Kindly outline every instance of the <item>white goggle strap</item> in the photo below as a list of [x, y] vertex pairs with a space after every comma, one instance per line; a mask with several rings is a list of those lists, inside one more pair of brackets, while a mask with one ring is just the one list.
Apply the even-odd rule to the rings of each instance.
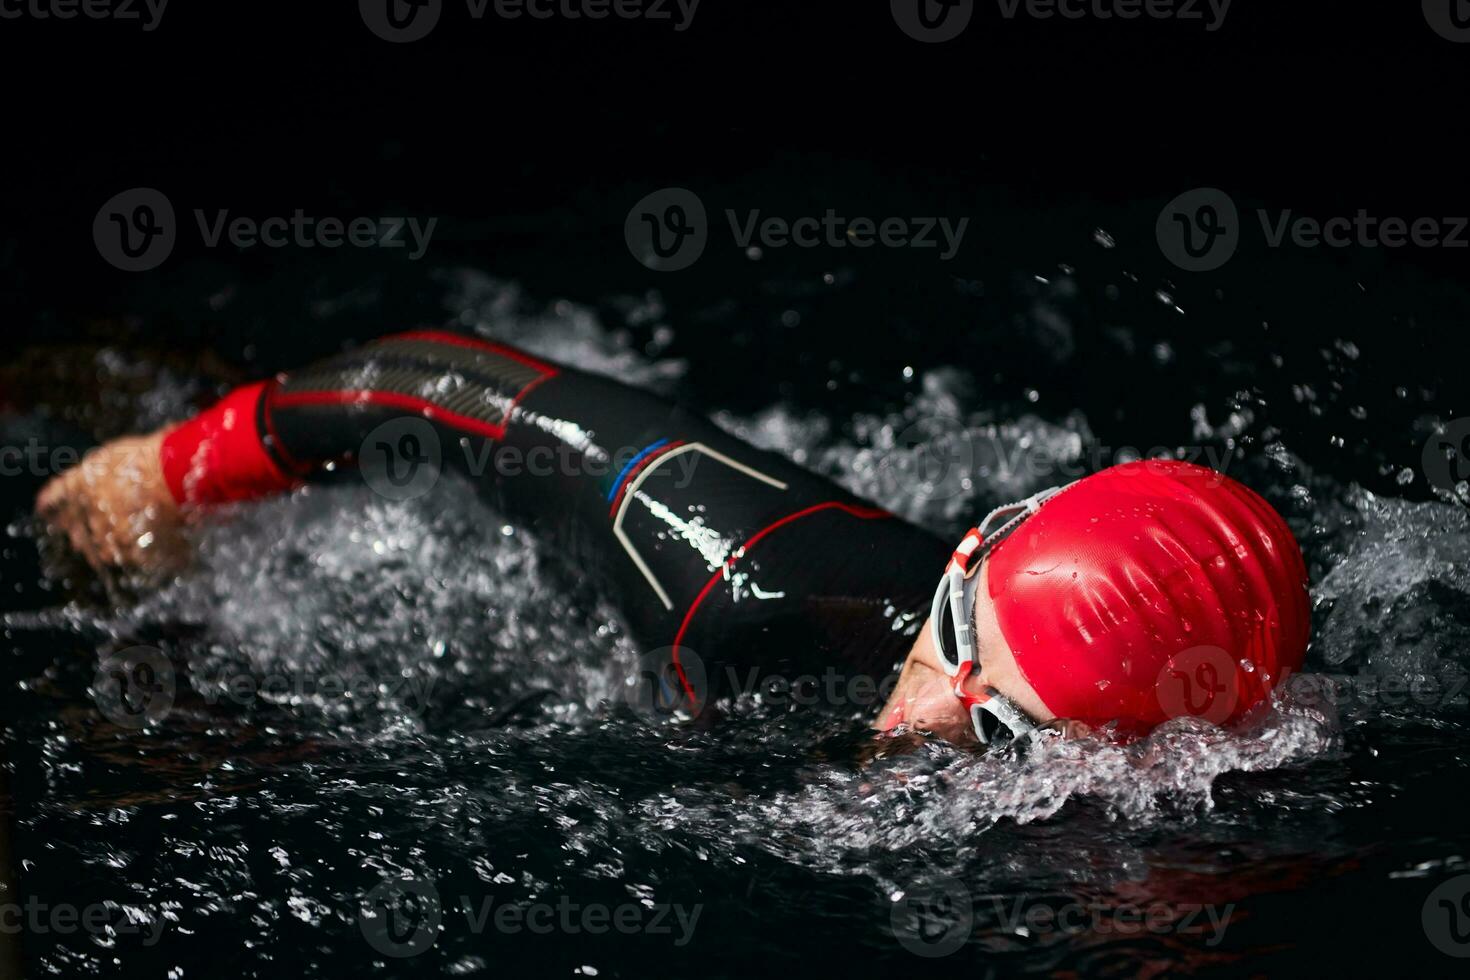
[[[1010, 532], [1025, 518], [1039, 510], [1042, 504], [1065, 488], [1065, 486], [1054, 486], [1040, 491], [1023, 500], [998, 507], [993, 510], [981, 521], [976, 530], [984, 538], [992, 538], [1002, 536]], [[1020, 511], [994, 532], [986, 531], [990, 521], [1013, 511]]]
[[[962, 663], [975, 658], [974, 642], [971, 636], [966, 603], [973, 591], [968, 582], [971, 561], [985, 541], [978, 528], [972, 528], [965, 536], [955, 550], [935, 593], [931, 608], [930, 621], [931, 641], [947, 675], [954, 676]], [[947, 647], [942, 635], [942, 612], [947, 601], [955, 628], [957, 647], [954, 651], [955, 661], [951, 662], [944, 652]]]
[[[948, 676], [956, 676], [961, 664], [979, 659], [971, 631], [969, 610], [973, 602], [973, 593], [977, 583], [969, 581], [981, 564], [987, 543], [1009, 534], [1022, 520], [1039, 510], [1042, 504], [1066, 487], [1054, 486], [1038, 492], [1023, 500], [998, 507], [989, 512], [977, 526], [969, 530], [954, 551], [933, 599], [930, 617], [931, 638], [936, 654]], [[942, 637], [942, 611], [947, 600], [956, 637], [957, 647], [953, 664], [944, 653], [947, 646]], [[1010, 519], [992, 533], [986, 530], [995, 519], [1014, 512]], [[1025, 717], [1006, 701], [1010, 715]]]
[[971, 706], [971, 722], [978, 740], [983, 744], [988, 744], [989, 740], [985, 733], [981, 712], [989, 713], [1010, 731], [1013, 737], [1018, 738], [1036, 729], [1037, 725], [1008, 699], [992, 688], [988, 700]]
[[967, 590], [966, 571], [959, 567], [951, 567], [947, 573], [950, 612], [955, 634], [956, 643], [955, 658], [955, 670], [951, 670], [948, 658], [943, 659], [944, 668], [951, 676], [958, 671], [959, 665], [976, 659], [975, 646], [970, 626], [970, 617], [966, 606]]

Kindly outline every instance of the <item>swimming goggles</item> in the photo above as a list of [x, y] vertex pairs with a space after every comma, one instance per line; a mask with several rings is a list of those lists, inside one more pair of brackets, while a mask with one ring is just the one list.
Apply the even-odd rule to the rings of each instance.
[[[936, 654], [947, 676], [953, 678], [953, 693], [967, 709], [975, 734], [982, 744], [989, 744], [1002, 725], [1015, 737], [1036, 730], [1039, 726], [1016, 705], [994, 688], [987, 686], [978, 694], [967, 692], [963, 684], [979, 664], [978, 640], [972, 617], [980, 577], [976, 575], [986, 555], [1002, 540], [1064, 487], [1051, 487], [1021, 501], [996, 508], [966, 534], [954, 551], [935, 592], [930, 615], [931, 635]], [[991, 524], [1010, 515], [994, 532], [988, 530]]]

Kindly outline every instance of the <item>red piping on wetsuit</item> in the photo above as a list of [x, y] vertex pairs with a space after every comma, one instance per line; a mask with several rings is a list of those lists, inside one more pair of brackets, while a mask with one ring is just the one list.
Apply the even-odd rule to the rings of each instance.
[[504, 438], [504, 426], [486, 422], [443, 409], [423, 398], [394, 392], [367, 390], [282, 392], [273, 397], [272, 403], [279, 407], [310, 405], [352, 405], [357, 404], [383, 406], [413, 412], [432, 421], [438, 421], [454, 428], [495, 439]]
[[612, 502], [609, 512], [609, 517], [613, 517], [617, 512], [629, 488], [640, 473], [647, 469], [656, 461], [667, 455], [671, 451], [687, 444], [684, 440], [674, 440], [642, 460], [624, 477]]
[[[298, 476], [282, 469], [294, 465], [279, 439], [274, 440], [282, 458], [279, 463], [262, 444], [260, 425], [271, 428], [270, 409], [302, 405], [367, 404], [402, 409], [459, 430], [499, 440], [505, 436], [505, 424], [494, 424], [452, 412], [419, 397], [392, 392], [363, 390], [284, 392], [273, 382], [258, 382], [235, 390], [208, 409], [165, 435], [159, 457], [169, 491], [179, 505], [203, 505], [255, 499], [288, 490], [300, 483]], [[543, 372], [522, 387], [510, 400], [502, 416], [508, 422], [520, 401], [536, 386], [559, 373], [559, 368], [504, 346], [447, 332], [427, 330], [398, 334], [387, 340], [415, 340], [489, 351]]]
[[726, 558], [720, 569], [716, 570], [694, 599], [684, 617], [671, 648], [671, 657], [691, 706], [698, 703], [694, 691], [686, 676], [679, 658], [679, 649], [698, 608], [718, 582], [725, 578], [730, 567], [740, 558], [744, 556], [765, 536], [785, 525], [816, 512], [831, 509], [838, 509], [861, 519], [876, 519], [892, 517], [890, 513], [881, 509], [856, 506], [836, 501], [830, 501], [811, 506], [784, 517], [764, 527]]

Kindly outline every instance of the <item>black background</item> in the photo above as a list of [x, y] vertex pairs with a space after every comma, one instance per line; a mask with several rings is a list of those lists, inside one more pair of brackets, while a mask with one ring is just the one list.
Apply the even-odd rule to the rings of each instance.
[[[1057, 388], [1100, 387], [1097, 371], [1152, 370], [1087, 346], [1117, 321], [1147, 341], [1167, 336], [1181, 358], [1089, 421], [1112, 445], [1182, 441], [1152, 422], [1202, 397], [1189, 380], [1214, 369], [1189, 360], [1219, 342], [1298, 352], [1291, 377], [1247, 379], [1284, 413], [1273, 421], [1301, 434], [1292, 447], [1307, 458], [1336, 435], [1347, 444], [1312, 461], [1383, 490], [1426, 438], [1420, 416], [1454, 417], [1467, 302], [1458, 287], [1470, 249], [1264, 249], [1250, 226], [1239, 258], [1215, 274], [1180, 273], [1161, 258], [1152, 231], [1161, 203], [1192, 186], [1222, 187], [1241, 205], [1316, 216], [1443, 217], [1467, 214], [1461, 109], [1470, 49], [1437, 36], [1417, 3], [1370, 10], [1329, 3], [1233, 3], [1219, 31], [1200, 21], [1001, 18], [998, 5], [982, 3], [960, 39], [921, 45], [899, 31], [887, 5], [703, 1], [687, 31], [667, 21], [473, 20], [454, 2], [427, 40], [393, 46], [367, 31], [354, 4], [174, 3], [151, 33], [135, 22], [0, 20], [5, 142], [0, 198], [0, 290], [7, 347], [71, 338], [213, 350], [248, 373], [288, 366], [357, 338], [441, 317], [442, 286], [424, 281], [427, 266], [473, 266], [521, 283], [532, 296], [590, 303], [657, 288], [683, 331], [674, 353], [783, 381], [782, 395], [825, 394], [820, 371], [835, 344], [850, 353], [898, 339], [916, 365], [1033, 363], [1036, 351], [1012, 329], [1014, 281], [1072, 266], [1095, 276], [1070, 314], [1082, 357], [1054, 365]], [[696, 189], [717, 217], [725, 206], [774, 214], [970, 215], [973, 223], [959, 258], [851, 252], [837, 258], [866, 276], [864, 288], [807, 313], [802, 338], [762, 334], [784, 306], [754, 304], [775, 274], [798, 279], [832, 267], [830, 252], [751, 264], [727, 240], [688, 274], [653, 273], [633, 261], [622, 241], [622, 220], [638, 197], [669, 184]], [[400, 252], [204, 248], [189, 222], [194, 207], [246, 215], [422, 215], [441, 219], [426, 262], [407, 264]], [[108, 197], [134, 185], [163, 189], [186, 224], [171, 259], [152, 273], [120, 273], [101, 260], [91, 240], [91, 220]], [[1343, 387], [1342, 376], [1310, 378], [1317, 352], [1345, 337], [1371, 356], [1376, 379], [1340, 397], [1370, 407], [1369, 423], [1290, 416], [1290, 383]], [[376, 298], [304, 331], [313, 304], [367, 282]], [[1139, 295], [1103, 310], [1102, 284], [1127, 274]], [[769, 404], [769, 393], [725, 383], [714, 402]], [[998, 369], [992, 398], [1019, 397], [1026, 384]], [[957, 306], [956, 285], [982, 281], [985, 299]], [[1151, 298], [1159, 288], [1191, 314], [1182, 324]], [[1093, 228], [1104, 227], [1120, 244], [1105, 254], [1091, 242]]]
[[[648, 21], [471, 21], [462, 4], [450, 3], [438, 28], [423, 42], [391, 46], [368, 33], [353, 3], [285, 4], [173, 0], [156, 31], [117, 21], [0, 20], [0, 76], [4, 83], [4, 290], [15, 336], [37, 308], [117, 312], [118, 296], [136, 293], [136, 277], [115, 274], [92, 250], [89, 222], [104, 199], [135, 184], [160, 187], [180, 207], [228, 207], [237, 213], [355, 213], [397, 209], [464, 220], [460, 245], [509, 276], [541, 276], [562, 248], [606, 251], [607, 276], [624, 289], [674, 285], [615, 254], [630, 194], [668, 185], [820, 186], [820, 170], [832, 161], [864, 161], [876, 177], [869, 194], [913, 183], [1004, 185], [1042, 205], [1085, 200], [1133, 201], [1208, 184], [1300, 212], [1418, 216], [1464, 212], [1462, 95], [1470, 51], [1431, 32], [1417, 3], [1370, 10], [1330, 3], [1264, 4], [1238, 0], [1215, 33], [1199, 22], [1002, 19], [995, 3], [981, 3], [966, 33], [937, 46], [913, 42], [896, 28], [887, 5], [703, 1], [688, 31]], [[1443, 272], [1459, 272], [1463, 254], [1438, 250], [1412, 257]]]

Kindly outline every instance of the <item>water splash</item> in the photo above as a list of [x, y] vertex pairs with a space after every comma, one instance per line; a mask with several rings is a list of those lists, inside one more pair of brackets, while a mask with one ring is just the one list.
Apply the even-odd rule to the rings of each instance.
[[[1024, 894], [1086, 882], [1103, 892], [1155, 881], [1136, 837], [1109, 836], [1109, 826], [1170, 829], [1251, 808], [1314, 815], [1354, 805], [1352, 793], [1313, 774], [1337, 757], [1351, 726], [1376, 726], [1397, 712], [1288, 689], [1254, 726], [1234, 734], [1179, 720], [1136, 742], [1043, 739], [976, 755], [937, 742], [874, 759], [860, 719], [817, 712], [798, 719], [756, 696], [729, 708], [721, 725], [650, 725], [616, 706], [637, 651], [615, 609], [454, 477], [415, 501], [387, 503], [350, 478], [235, 511], [201, 531], [195, 568], [129, 608], [99, 610], [77, 602], [35, 622], [86, 647], [155, 642], [183, 665], [180, 705], [164, 727], [132, 733], [97, 724], [85, 701], [86, 670], [39, 678], [27, 693], [61, 706], [27, 731], [52, 802], [30, 820], [67, 846], [77, 868], [108, 869], [118, 901], [140, 915], [206, 933], [241, 904], [263, 922], [299, 921], [322, 933], [357, 929], [342, 893], [404, 871], [493, 886], [512, 898], [540, 898], [571, 882], [597, 882], [639, 903], [680, 898], [695, 870], [790, 869], [853, 881], [867, 897], [896, 895], [936, 867], [962, 873], [975, 893]], [[1379, 499], [1312, 473], [1283, 445], [1271, 443], [1239, 473], [1287, 512], [1306, 546], [1323, 615], [1311, 666], [1451, 681], [1469, 637], [1466, 515], [1450, 506]], [[836, 418], [775, 404], [751, 415], [719, 414], [724, 428], [835, 479], [851, 491], [942, 533], [953, 534], [978, 512], [1056, 482], [1024, 461], [1029, 453], [1080, 464], [1092, 438], [1086, 417], [995, 413], [962, 371], [924, 374], [913, 399], [897, 410]], [[574, 303], [534, 307], [515, 286], [473, 273], [455, 273], [447, 303], [462, 326], [580, 367], [662, 391], [684, 372]], [[172, 847], [160, 868], [94, 830], [168, 809], [176, 822], [154, 831]], [[1202, 407], [1193, 416], [1197, 438], [1243, 439], [1254, 423], [1244, 410], [1212, 427]], [[628, 301], [623, 312], [657, 333], [664, 311], [649, 298]], [[280, 842], [268, 862], [237, 841], [242, 823]], [[473, 966], [475, 958], [448, 938], [445, 958]], [[156, 411], [177, 411], [179, 389], [167, 389]], [[1090, 819], [1086, 834], [1065, 834], [1079, 813]], [[505, 710], [548, 690], [523, 716]], [[306, 847], [320, 835], [343, 846]], [[1250, 778], [1252, 793], [1228, 792]]]
[[1092, 438], [1083, 415], [1074, 412], [1057, 425], [1028, 412], [1008, 419], [979, 406], [973, 379], [965, 372], [947, 368], [924, 373], [917, 395], [901, 410], [885, 414], [858, 413], [838, 432], [824, 416], [802, 416], [787, 406], [775, 405], [747, 419], [722, 411], [713, 417], [724, 429], [760, 448], [779, 452], [912, 522], [949, 534], [968, 528], [975, 515], [1073, 478], [1082, 472], [1084, 450]]

